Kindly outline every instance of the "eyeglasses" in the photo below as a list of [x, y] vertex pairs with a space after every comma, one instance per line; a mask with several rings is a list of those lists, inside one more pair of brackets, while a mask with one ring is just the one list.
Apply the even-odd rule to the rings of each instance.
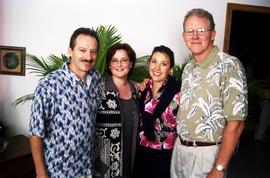
[[196, 31], [197, 35], [202, 36], [203, 36], [207, 33], [205, 32], [212, 31], [211, 29], [198, 28], [197, 30], [189, 29], [184, 30], [184, 33], [188, 36], [193, 36], [193, 35]]
[[118, 65], [118, 63], [122, 63], [120, 64], [125, 65], [129, 64], [130, 60], [128, 58], [124, 58], [120, 59], [113, 58], [113, 60], [112, 58], [110, 63], [113, 65]]

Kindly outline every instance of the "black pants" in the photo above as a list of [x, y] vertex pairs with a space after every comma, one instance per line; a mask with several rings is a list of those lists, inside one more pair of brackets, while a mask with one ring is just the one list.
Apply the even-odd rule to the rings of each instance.
[[170, 166], [172, 151], [172, 149], [168, 150], [156, 150], [148, 147], [138, 146], [136, 151], [136, 155], [133, 173], [133, 178], [170, 178]]

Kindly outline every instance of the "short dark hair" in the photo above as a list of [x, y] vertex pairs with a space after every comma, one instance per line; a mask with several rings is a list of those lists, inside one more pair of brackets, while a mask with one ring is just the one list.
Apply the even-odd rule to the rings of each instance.
[[202, 17], [208, 19], [209, 25], [210, 30], [215, 30], [215, 25], [213, 17], [211, 13], [203, 9], [199, 8], [195, 8], [193, 9], [192, 9], [186, 13], [183, 24], [183, 28], [185, 31], [185, 24], [187, 19], [192, 16]]
[[73, 33], [70, 39], [69, 47], [73, 50], [76, 44], [76, 40], [77, 38], [80, 34], [87, 35], [88, 35], [95, 38], [97, 42], [97, 51], [99, 48], [99, 40], [97, 34], [95, 30], [90, 28], [81, 27], [77, 29], [73, 32]]
[[163, 45], [158, 46], [154, 47], [154, 48], [150, 57], [149, 60], [150, 61], [154, 53], [159, 52], [164, 54], [169, 57], [170, 63], [170, 68], [173, 68], [174, 66], [175, 61], [173, 60], [175, 60], [174, 57], [174, 53], [170, 48]]
[[112, 75], [110, 68], [109, 70], [110, 63], [114, 54], [115, 54], [117, 50], [123, 50], [127, 52], [129, 59], [132, 64], [132, 66], [130, 70], [128, 75], [130, 75], [132, 72], [135, 65], [136, 59], [136, 54], [135, 52], [129, 44], [125, 43], [117, 43], [113, 45], [108, 49], [106, 57], [106, 66], [108, 74]]

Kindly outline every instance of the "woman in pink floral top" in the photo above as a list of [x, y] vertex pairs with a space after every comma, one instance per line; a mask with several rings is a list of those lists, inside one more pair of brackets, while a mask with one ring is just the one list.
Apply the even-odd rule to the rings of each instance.
[[155, 47], [150, 58], [148, 66], [149, 72], [151, 77], [140, 97], [139, 105], [141, 114], [139, 132], [139, 141], [137, 149], [134, 173], [134, 178], [144, 177], [153, 178], [170, 178], [170, 163], [173, 146], [177, 135], [175, 122], [179, 105], [180, 87], [180, 83], [175, 80], [171, 75], [169, 75], [174, 65], [174, 53], [167, 47], [163, 46]]

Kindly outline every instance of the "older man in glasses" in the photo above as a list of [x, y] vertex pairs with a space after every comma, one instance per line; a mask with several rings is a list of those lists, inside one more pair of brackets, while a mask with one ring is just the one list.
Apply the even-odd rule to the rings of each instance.
[[221, 178], [225, 177], [226, 169], [237, 144], [244, 127], [244, 120], [247, 114], [247, 89], [245, 72], [242, 65], [238, 59], [223, 52], [213, 45], [216, 33], [213, 17], [208, 11], [201, 9], [192, 9], [186, 14], [183, 25], [183, 37], [188, 48], [192, 52], [193, 58], [185, 67], [182, 78], [181, 99], [177, 120], [177, 127], [178, 137], [175, 143], [174, 148], [171, 165], [171, 177], [174, 178], [215, 178]]

